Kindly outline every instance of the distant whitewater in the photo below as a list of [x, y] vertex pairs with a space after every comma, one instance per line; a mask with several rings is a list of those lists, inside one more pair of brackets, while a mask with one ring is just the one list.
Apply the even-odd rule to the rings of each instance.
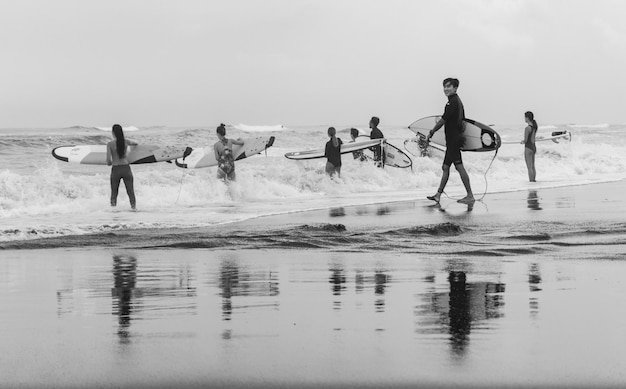
[[247, 132], [279, 132], [287, 129], [282, 125], [254, 125], [239, 124], [231, 126], [236, 130]]
[[[122, 188], [116, 210], [108, 207], [110, 167], [67, 164], [51, 157], [51, 150], [56, 146], [80, 144], [104, 144], [110, 140], [110, 134], [90, 127], [51, 129], [0, 129], [0, 241], [6, 241], [138, 229], [163, 229], [210, 226], [269, 215], [343, 206], [418, 199], [432, 192], [439, 184], [442, 156], [435, 153], [429, 158], [413, 157], [413, 169], [375, 168], [371, 163], [355, 161], [350, 154], [344, 155], [341, 179], [331, 179], [324, 172], [324, 159], [295, 161], [284, 158], [284, 153], [323, 147], [328, 139], [326, 126], [238, 125], [227, 128], [228, 137], [276, 136], [275, 144], [265, 153], [237, 162], [237, 182], [227, 185], [217, 179], [215, 169], [182, 170], [171, 164], [164, 163], [133, 166], [139, 213], [128, 212], [128, 200]], [[538, 135], [548, 135], [555, 130], [569, 130], [573, 140], [563, 143], [542, 142], [537, 145], [538, 188], [611, 181], [626, 177], [626, 141], [623, 135], [626, 125], [586, 126], [559, 125], [541, 127]], [[528, 185], [522, 144], [502, 145], [489, 171], [494, 153], [463, 153], [475, 194], [526, 189]], [[214, 128], [150, 127], [129, 133], [129, 137], [141, 143], [182, 145], [196, 147], [212, 145], [217, 141]], [[381, 127], [389, 142], [403, 149], [403, 141], [414, 136], [406, 127]], [[523, 125], [495, 127], [505, 141], [522, 141]], [[452, 195], [464, 193], [458, 175], [452, 173], [447, 191]], [[346, 142], [350, 141], [348, 133], [342, 129], [338, 134]]]

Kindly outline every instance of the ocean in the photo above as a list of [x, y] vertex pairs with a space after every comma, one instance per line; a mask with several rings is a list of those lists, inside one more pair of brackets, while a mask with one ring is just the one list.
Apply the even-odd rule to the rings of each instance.
[[[0, 242], [27, 241], [42, 238], [100, 234], [104, 237], [111, 232], [137, 230], [159, 231], [165, 234], [183, 228], [202, 228], [250, 220], [264, 216], [294, 213], [311, 210], [421, 199], [435, 191], [439, 183], [442, 157], [435, 152], [431, 157], [416, 157], [407, 152], [414, 162], [412, 168], [374, 168], [371, 163], [355, 161], [350, 155], [344, 155], [341, 179], [332, 179], [324, 174], [325, 159], [298, 161], [285, 159], [284, 153], [323, 147], [328, 138], [326, 132], [328, 125], [305, 126], [236, 124], [228, 127], [227, 137], [275, 136], [276, 142], [266, 152], [237, 162], [237, 181], [228, 185], [217, 179], [215, 168], [186, 170], [167, 163], [132, 165], [139, 212], [132, 213], [122, 183], [116, 209], [109, 206], [109, 167], [73, 164], [59, 161], [52, 157], [51, 150], [59, 145], [106, 144], [111, 138], [110, 131], [87, 126], [35, 129], [0, 129]], [[567, 129], [572, 135], [571, 142], [538, 142], [537, 166], [538, 180], [533, 189], [614, 181], [626, 177], [626, 141], [623, 136], [626, 125], [568, 125], [540, 126], [538, 137]], [[522, 144], [503, 144], [497, 154], [464, 152], [463, 157], [477, 198], [493, 193], [529, 189]], [[215, 129], [211, 127], [194, 127], [182, 128], [152, 126], [126, 132], [127, 137], [140, 143], [200, 147], [211, 145], [216, 141]], [[415, 136], [406, 126], [381, 126], [382, 130], [390, 143], [405, 151], [404, 141]], [[510, 126], [492, 125], [505, 141], [521, 140], [524, 124]], [[453, 198], [462, 196], [464, 192], [458, 175], [453, 171], [446, 192]], [[349, 141], [348, 126], [337, 126], [339, 138]], [[355, 125], [363, 132], [367, 133], [367, 127]]]

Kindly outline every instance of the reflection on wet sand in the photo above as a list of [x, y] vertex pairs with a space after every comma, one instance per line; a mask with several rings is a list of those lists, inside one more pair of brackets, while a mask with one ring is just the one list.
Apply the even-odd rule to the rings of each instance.
[[332, 217], [342, 217], [346, 215], [345, 210], [343, 207], [339, 207], [337, 208], [331, 208], [329, 211], [329, 216]]
[[532, 210], [542, 210], [542, 209], [539, 202], [539, 198], [536, 190], [529, 190], [528, 192], [527, 203], [527, 207]]
[[[237, 297], [247, 297], [251, 296], [264, 297], [275, 297], [279, 295], [279, 283], [278, 274], [270, 269], [265, 269], [253, 271], [241, 266], [236, 256], [229, 255], [225, 255], [220, 262], [219, 271], [219, 287], [221, 291], [222, 303], [222, 319], [229, 322], [232, 318], [233, 312], [238, 307], [233, 305], [233, 300]], [[251, 304], [243, 304], [239, 307], [244, 310], [251, 308]], [[277, 308], [279, 304], [278, 300], [269, 303], [270, 306]]]
[[[128, 344], [132, 338], [130, 330], [131, 323], [141, 315], [141, 320], [153, 316], [167, 315], [166, 312], [172, 310], [180, 314], [187, 315], [193, 314], [197, 307], [196, 296], [196, 288], [192, 286], [191, 281], [194, 277], [189, 268], [177, 266], [169, 268], [147, 267], [142, 272], [138, 272], [138, 261], [136, 256], [128, 253], [113, 254], [113, 286], [111, 290], [112, 304], [112, 314], [118, 318], [117, 336], [121, 344]], [[141, 285], [137, 286], [140, 279]], [[184, 306], [184, 310], [179, 309]]]
[[[384, 270], [375, 270], [374, 275], [369, 277], [365, 275], [363, 270], [357, 269], [355, 272], [354, 282], [355, 294], [361, 294], [370, 284], [373, 289], [375, 298], [374, 302], [375, 312], [385, 312], [385, 295], [386, 289], [391, 281], [390, 277]], [[339, 264], [332, 264], [329, 270], [330, 272], [329, 281], [331, 288], [332, 294], [336, 297], [333, 302], [333, 309], [338, 310], [342, 308], [342, 300], [340, 297], [347, 289], [348, 278], [345, 273], [345, 271]]]
[[416, 312], [418, 319], [418, 327], [417, 332], [422, 334], [441, 333], [446, 332], [450, 335], [449, 342], [451, 356], [455, 359], [466, 356], [473, 324], [488, 320], [496, 319], [503, 316], [504, 297], [505, 285], [501, 283], [481, 282], [468, 283], [466, 271], [450, 271], [448, 275], [449, 291], [441, 292], [434, 290], [422, 296], [424, 303]]
[[528, 277], [529, 289], [531, 293], [529, 297], [529, 302], [530, 314], [531, 318], [536, 318], [539, 312], [539, 297], [534, 292], [538, 292], [542, 290], [541, 287], [542, 278], [541, 277], [539, 264], [535, 263], [531, 263], [529, 267], [528, 273]]
[[113, 315], [117, 316], [118, 320], [118, 328], [117, 333], [120, 343], [127, 343], [130, 341], [129, 330], [132, 318], [133, 308], [133, 294], [135, 290], [137, 277], [137, 259], [131, 255], [113, 255], [113, 269], [114, 287], [112, 288], [113, 308]]

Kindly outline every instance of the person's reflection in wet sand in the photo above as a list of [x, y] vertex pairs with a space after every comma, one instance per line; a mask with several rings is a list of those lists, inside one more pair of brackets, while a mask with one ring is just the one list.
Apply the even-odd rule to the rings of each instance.
[[232, 299], [235, 290], [239, 284], [240, 279], [239, 268], [234, 261], [225, 260], [220, 263], [220, 283], [219, 285], [221, 290], [222, 304], [222, 316], [223, 320], [227, 321], [231, 320], [233, 310]]
[[129, 343], [131, 339], [129, 328], [132, 320], [133, 306], [133, 296], [136, 285], [137, 271], [137, 260], [133, 255], [119, 254], [113, 255], [113, 266], [114, 288], [112, 289], [113, 305], [113, 314], [118, 317], [118, 329], [117, 333], [120, 343], [125, 344]]
[[466, 275], [464, 272], [450, 271], [448, 278], [450, 287], [449, 300], [449, 328], [451, 345], [453, 353], [457, 356], [464, 356], [469, 340], [469, 336], [471, 327], [470, 304], [470, 297], [466, 282]]
[[540, 285], [542, 281], [539, 265], [536, 263], [532, 263], [529, 268], [528, 275], [529, 291], [530, 289], [531, 294], [529, 298], [529, 304], [530, 314], [531, 318], [536, 318], [539, 312], [539, 299], [534, 292], [538, 292], [542, 290]]
[[503, 313], [505, 284], [488, 282], [467, 282], [467, 272], [458, 270], [450, 270], [447, 275], [449, 292], [441, 292], [433, 287], [430, 292], [423, 295], [424, 301], [423, 309], [415, 311], [418, 318], [418, 325], [417, 332], [428, 335], [449, 333], [448, 343], [450, 349], [450, 355], [456, 362], [462, 362], [469, 350], [470, 334], [474, 322], [483, 322], [482, 327], [489, 321], [502, 317]]
[[542, 210], [542, 209], [539, 202], [539, 198], [536, 190], [530, 190], [528, 191], [527, 204], [528, 208], [532, 210]]
[[347, 289], [345, 285], [347, 281], [345, 276], [344, 269], [336, 265], [330, 269], [331, 273], [329, 279], [329, 283], [332, 285], [331, 288], [334, 296], [338, 298], [333, 302], [334, 306], [334, 309], [341, 309], [341, 301], [339, 297], [344, 290]]
[[385, 301], [384, 296], [387, 285], [390, 281], [390, 277], [385, 273], [381, 271], [377, 270], [374, 276], [375, 288], [374, 286], [375, 295], [380, 297], [376, 298], [375, 304], [376, 312], [381, 313], [385, 311]]

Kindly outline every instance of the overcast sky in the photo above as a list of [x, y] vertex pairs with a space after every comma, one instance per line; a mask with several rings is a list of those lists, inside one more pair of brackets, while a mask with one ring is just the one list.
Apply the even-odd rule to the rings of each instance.
[[421, 117], [441, 113], [446, 102], [441, 83], [446, 76], [460, 79], [459, 95], [464, 103], [467, 116], [485, 123], [522, 124], [524, 111], [533, 110], [540, 124], [577, 123], [626, 123], [626, 103], [623, 95], [626, 82], [626, 2], [618, 0], [378, 0], [211, 0], [92, 0], [0, 0], [0, 37], [2, 57], [0, 64], [0, 127], [50, 127], [108, 125], [118, 122], [124, 125], [214, 126], [220, 122], [266, 125], [281, 124], [366, 125], [372, 114], [381, 117], [381, 125], [406, 125]]

